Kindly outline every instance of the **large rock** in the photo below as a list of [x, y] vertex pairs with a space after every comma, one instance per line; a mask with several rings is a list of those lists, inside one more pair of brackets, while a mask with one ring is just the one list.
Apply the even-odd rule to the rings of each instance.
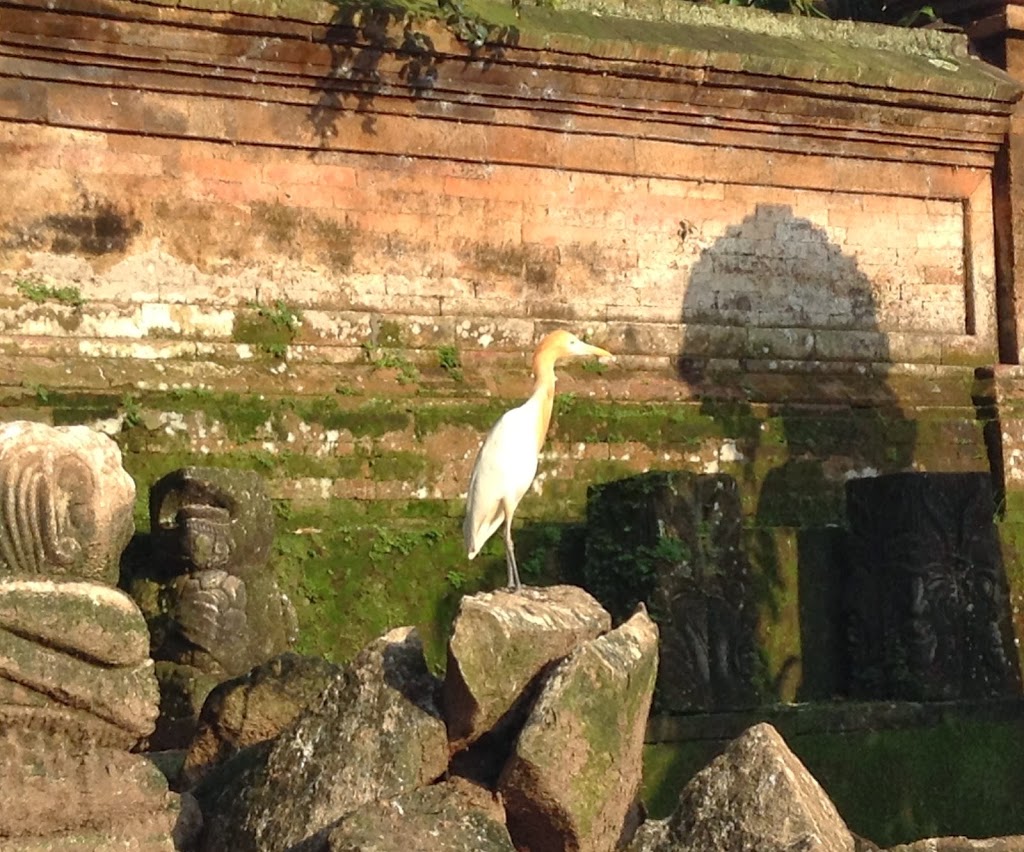
[[177, 795], [168, 792], [166, 781], [155, 764], [140, 755], [48, 733], [9, 729], [0, 736], [0, 776], [2, 780], [4, 805], [0, 810], [0, 849], [20, 848], [14, 843], [55, 843], [54, 849], [71, 847], [68, 837], [94, 837], [98, 848], [113, 848], [118, 842], [135, 842], [145, 849], [173, 850], [171, 837], [180, 809]]
[[0, 577], [0, 726], [22, 722], [62, 729], [74, 739], [88, 738], [98, 743], [128, 749], [153, 730], [157, 715], [158, 693], [152, 662], [148, 657], [148, 634], [143, 616], [130, 598], [118, 590], [95, 583]]
[[[200, 848], [209, 852], [279, 852], [304, 842], [303, 849], [324, 848], [327, 828], [344, 815], [369, 802], [413, 790], [437, 779], [447, 767], [447, 737], [435, 701], [439, 685], [427, 669], [419, 637], [412, 628], [399, 628], [372, 642], [290, 727], [271, 743], [245, 750], [195, 789], [208, 824]], [[224, 780], [233, 763], [241, 769], [226, 785]]]
[[551, 672], [519, 737], [516, 748], [498, 783], [508, 814], [508, 827], [518, 847], [537, 852], [549, 850], [577, 850], [581, 852], [613, 852], [631, 833], [637, 821], [633, 806], [641, 781], [644, 734], [657, 672], [658, 630], [643, 609], [616, 630], [582, 645]]
[[226, 760], [241, 749], [274, 738], [292, 723], [295, 719], [342, 671], [340, 667], [320, 658], [300, 656], [289, 652], [271, 660], [243, 676], [221, 683], [208, 696], [200, 714], [198, 728], [184, 761], [183, 779], [189, 787], [201, 780], [213, 766]]
[[429, 850], [433, 852], [516, 852], [504, 823], [502, 807], [491, 799], [490, 794], [459, 779], [454, 780], [363, 806], [343, 818], [329, 834], [328, 845], [329, 852], [409, 852], [413, 850]]
[[589, 594], [573, 585], [545, 588], [524, 588], [519, 592], [499, 591], [463, 597], [454, 623], [443, 690], [444, 711], [453, 751], [466, 746], [497, 727], [512, 722], [516, 709], [525, 711], [530, 694], [528, 687], [537, 683], [537, 676], [548, 666], [566, 655], [582, 642], [596, 637], [611, 628], [610, 616]]
[[631, 847], [629, 852], [793, 852], [855, 852], [855, 841], [830, 799], [772, 726], [764, 722], [749, 729], [729, 745], [723, 753], [693, 777], [683, 789], [676, 811], [662, 824], [646, 825]]

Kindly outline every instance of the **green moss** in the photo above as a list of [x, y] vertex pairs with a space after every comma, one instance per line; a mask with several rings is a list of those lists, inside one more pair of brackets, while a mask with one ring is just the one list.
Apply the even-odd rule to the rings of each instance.
[[258, 349], [275, 357], [284, 357], [288, 345], [292, 343], [296, 336], [301, 318], [299, 312], [291, 307], [283, 300], [278, 299], [271, 305], [251, 304], [248, 309], [239, 311], [235, 316], [232, 337], [234, 341], [253, 345]]
[[412, 425], [410, 413], [402, 408], [400, 403], [384, 400], [370, 402], [355, 408], [345, 409], [340, 408], [322, 423], [326, 428], [347, 430], [357, 437], [378, 437], [390, 432], [404, 431]]
[[813, 459], [796, 459], [768, 471], [761, 482], [756, 511], [756, 523], [762, 526], [805, 527], [819, 527], [844, 524], [845, 520], [845, 492], [843, 483], [826, 477], [821, 460]]
[[415, 408], [413, 412], [415, 434], [419, 439], [448, 426], [467, 426], [482, 433], [486, 433], [504, 412], [518, 403], [501, 400], [488, 400], [484, 402], [457, 402], [453, 403], [420, 405]]
[[186, 449], [155, 454], [124, 451], [124, 465], [140, 487], [148, 487], [165, 473], [185, 466], [208, 466], [232, 469], [254, 470], [268, 479], [311, 478], [342, 479], [360, 478], [367, 475], [369, 468], [368, 456], [360, 452], [344, 455], [317, 457], [287, 451], [275, 453], [259, 449], [244, 449], [215, 453], [192, 452]]
[[228, 393], [207, 398], [196, 397], [197, 403], [202, 403], [201, 407], [197, 407], [225, 426], [229, 437], [236, 442], [242, 443], [254, 439], [259, 429], [270, 422], [273, 412], [273, 407], [262, 395]]
[[355, 437], [376, 437], [394, 431], [402, 431], [410, 426], [411, 418], [401, 401], [377, 400], [353, 405], [354, 397], [279, 398], [231, 393], [215, 394], [203, 391], [184, 390], [165, 394], [150, 394], [140, 398], [140, 404], [152, 410], [171, 410], [181, 412], [202, 411], [212, 419], [225, 425], [232, 440], [242, 443], [253, 439], [261, 427], [280, 428], [280, 418], [291, 412], [307, 423], [316, 423], [328, 430], [348, 430]]
[[792, 738], [792, 747], [831, 796], [852, 830], [885, 845], [910, 841], [921, 837], [955, 835], [979, 837], [1021, 833], [1024, 820], [1017, 805], [1024, 790], [1024, 770], [1011, 754], [1024, 729], [1024, 723], [951, 722], [934, 728], [829, 736], [820, 734]]
[[550, 477], [545, 480], [542, 495], [538, 496], [528, 493], [521, 504], [516, 516], [537, 521], [568, 521], [579, 520], [585, 516], [588, 489], [592, 486], [634, 475], [637, 470], [626, 462], [618, 460], [591, 459], [578, 462], [571, 476]]
[[385, 347], [401, 347], [403, 344], [402, 328], [398, 322], [391, 320], [382, 320], [378, 325], [376, 335], [376, 342], [378, 346]]
[[[353, 517], [337, 502], [321, 506], [289, 506], [286, 521], [282, 523], [275, 541], [273, 564], [283, 588], [296, 606], [300, 624], [299, 652], [320, 655], [341, 663], [349, 659], [369, 641], [392, 627], [413, 624], [422, 633], [429, 660], [436, 669], [442, 665], [449, 627], [460, 595], [496, 584], [484, 563], [467, 561], [462, 548], [461, 518], [441, 517], [427, 521], [416, 519]], [[453, 588], [448, 575], [454, 571], [463, 578], [460, 591]]]
[[97, 420], [107, 419], [117, 416], [121, 407], [121, 397], [114, 394], [66, 392], [49, 390], [39, 384], [30, 388], [34, 393], [37, 403], [51, 409], [51, 419], [54, 426], [82, 424]]
[[745, 546], [754, 570], [752, 580], [757, 588], [758, 630], [757, 644], [764, 666], [764, 684], [760, 692], [771, 700], [786, 703], [799, 700], [803, 683], [801, 667], [803, 657], [798, 554], [795, 538], [790, 530], [771, 530], [758, 529], [746, 531]]
[[705, 416], [697, 403], [613, 403], [580, 398], [572, 394], [561, 394], [556, 397], [552, 433], [558, 439], [569, 442], [618, 442], [635, 441], [653, 448], [699, 446], [706, 438], [723, 436], [723, 431], [713, 418]]
[[430, 468], [430, 464], [423, 454], [404, 451], [393, 451], [395, 452], [375, 454], [370, 460], [370, 473], [372, 478], [376, 480], [389, 480], [410, 481], [424, 479]]

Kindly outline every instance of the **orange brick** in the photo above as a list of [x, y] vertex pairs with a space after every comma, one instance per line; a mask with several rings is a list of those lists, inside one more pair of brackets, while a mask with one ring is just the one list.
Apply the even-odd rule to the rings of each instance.
[[661, 197], [694, 199], [698, 198], [719, 200], [724, 199], [728, 190], [746, 190], [746, 187], [728, 187], [720, 182], [710, 182], [679, 179], [650, 178], [647, 182], [652, 199]]
[[240, 182], [248, 180], [259, 179], [261, 170], [248, 161], [200, 155], [183, 158], [182, 164], [184, 169], [202, 180]]
[[500, 180], [469, 178], [450, 176], [444, 179], [443, 186], [444, 193], [450, 196], [472, 198], [483, 198], [506, 202], [525, 202], [531, 198], [532, 187], [529, 182], [517, 181], [512, 182]]
[[422, 237], [430, 239], [436, 238], [437, 230], [436, 220], [432, 217], [405, 213], [395, 213], [366, 211], [353, 214], [352, 219], [353, 224], [360, 230], [380, 234], [390, 234], [394, 233]]
[[365, 209], [374, 209], [373, 202], [356, 188], [342, 187], [318, 186], [305, 184], [283, 186], [275, 186], [277, 198], [283, 203], [296, 206], [306, 206], [320, 209], [327, 208], [350, 211]]
[[371, 169], [360, 169], [356, 175], [357, 185], [366, 192], [391, 193], [416, 193], [437, 196], [445, 194], [447, 178], [444, 174], [437, 174], [428, 169], [421, 171]]
[[278, 161], [263, 166], [262, 173], [264, 181], [280, 186], [303, 185], [315, 185], [333, 187], [354, 187], [356, 183], [356, 170], [347, 166], [312, 164], [308, 162]]
[[276, 201], [278, 197], [276, 189], [272, 186], [255, 180], [248, 180], [243, 182], [211, 181], [206, 181], [201, 184], [199, 197], [212, 198], [232, 204], [245, 204], [255, 202], [271, 202]]

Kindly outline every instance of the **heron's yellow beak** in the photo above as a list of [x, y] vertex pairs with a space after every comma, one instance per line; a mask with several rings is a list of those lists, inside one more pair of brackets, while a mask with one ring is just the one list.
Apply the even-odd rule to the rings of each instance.
[[587, 354], [595, 356], [603, 361], [614, 361], [615, 357], [612, 353], [600, 347], [589, 345]]

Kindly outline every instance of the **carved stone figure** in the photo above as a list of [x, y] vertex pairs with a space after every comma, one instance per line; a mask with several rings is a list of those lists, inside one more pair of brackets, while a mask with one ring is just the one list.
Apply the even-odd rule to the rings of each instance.
[[993, 520], [994, 508], [990, 476], [985, 473], [907, 473], [852, 481], [846, 486], [851, 545], [845, 595], [851, 694], [863, 698], [929, 700], [987, 697], [1019, 693], [1020, 675], [1011, 632], [1008, 588]]
[[128, 747], [151, 730], [156, 716], [156, 693], [145, 622], [133, 600], [115, 588], [118, 556], [131, 535], [135, 485], [121, 466], [119, 448], [108, 438], [81, 426], [59, 429], [33, 422], [14, 422], [0, 428], [0, 718], [25, 717], [72, 729], [86, 728], [100, 740]]
[[122, 467], [118, 446], [81, 425], [56, 429], [39, 423], [20, 421], [0, 426], [0, 492], [5, 497], [0, 507], [0, 576], [30, 576], [65, 577], [116, 584], [118, 573], [117, 558], [129, 540], [133, 527], [131, 510], [135, 494], [134, 483]]
[[153, 573], [161, 581], [161, 628], [155, 635], [154, 657], [194, 666], [204, 672], [221, 676], [236, 676], [288, 649], [297, 626], [294, 610], [266, 568], [275, 531], [273, 509], [260, 476], [252, 471], [191, 467], [168, 473], [150, 489]]
[[148, 650], [148, 633], [142, 613], [127, 595], [113, 587], [121, 551], [131, 535], [135, 485], [121, 466], [120, 451], [109, 438], [82, 426], [57, 428], [34, 422], [15, 422], [0, 427], [0, 776], [3, 780], [5, 806], [0, 809], [0, 846], [17, 849], [17, 839], [64, 832], [68, 837], [98, 843], [131, 838], [139, 827], [166, 840], [145, 848], [170, 848], [170, 831], [176, 819], [177, 803], [154, 766], [127, 750], [152, 731], [157, 714], [158, 690]]
[[152, 486], [149, 497], [151, 528], [149, 547], [133, 555], [128, 586], [149, 620], [162, 691], [160, 725], [151, 745], [163, 748], [184, 746], [191, 738], [203, 700], [217, 682], [242, 674], [288, 649], [294, 641], [298, 623], [291, 603], [282, 593], [267, 566], [274, 533], [273, 508], [260, 476], [252, 471], [191, 467], [172, 471]]
[[757, 619], [751, 570], [741, 544], [741, 513], [737, 485], [731, 477], [678, 471], [649, 473], [595, 487], [589, 494], [585, 575], [585, 586], [620, 620], [639, 602], [644, 602], [660, 629], [660, 664], [655, 702], [659, 710], [670, 712], [740, 708], [756, 705], [765, 678], [755, 639]]

